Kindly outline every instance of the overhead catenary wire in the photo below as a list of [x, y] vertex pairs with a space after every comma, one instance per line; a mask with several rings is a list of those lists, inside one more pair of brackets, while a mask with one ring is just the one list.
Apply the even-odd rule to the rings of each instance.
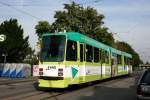
[[118, 34], [119, 33], [114, 32], [110, 29], [109, 28], [110, 32], [111, 33], [116, 36], [122, 41], [125, 42], [124, 39], [121, 38]]
[[29, 13], [23, 10], [17, 8], [11, 5], [0, 1], [0, 4], [8, 7], [14, 9], [19, 12], [29, 16], [35, 19], [40, 20], [42, 19]]
[[[88, 4], [97, 3], [101, 1], [102, 0], [91, 0], [87, 2], [87, 0], [82, 0], [82, 2], [80, 2], [80, 0], [76, 3], [78, 3], [83, 6], [84, 4]], [[109, 29], [113, 35], [115, 35], [122, 41], [123, 41], [125, 40], [121, 38], [118, 34], [113, 32]], [[78, 0], [69, 0], [70, 2], [74, 2]]]
[[82, 5], [87, 4], [91, 4], [89, 5], [94, 4], [100, 2], [102, 0], [69, 0], [70, 2], [74, 2], [79, 4]]
[[13, 7], [14, 6], [18, 7], [16, 6], [27, 7], [48, 7], [52, 5], [34, 5], [24, 4], [18, 5], [14, 4], [10, 4], [8, 5]]

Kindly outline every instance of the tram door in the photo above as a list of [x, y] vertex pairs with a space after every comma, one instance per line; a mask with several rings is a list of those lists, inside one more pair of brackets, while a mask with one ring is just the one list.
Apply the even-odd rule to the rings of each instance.
[[80, 44], [80, 62], [79, 67], [80, 71], [79, 69], [79, 74], [80, 78], [79, 79], [80, 83], [84, 82], [85, 80], [85, 45], [81, 43]]
[[117, 75], [117, 57], [113, 56], [111, 60], [111, 77], [113, 77]]
[[[79, 80], [78, 75], [79, 77], [79, 63], [80, 65], [78, 53], [79, 49], [78, 51], [79, 47], [79, 42], [74, 41], [70, 40], [67, 40], [67, 44], [66, 57], [66, 64], [67, 68], [66, 66], [66, 71], [69, 71], [64, 74], [67, 76], [71, 76], [71, 82], [70, 80], [71, 83], [69, 84], [78, 84]], [[69, 72], [70, 70], [70, 74]]]

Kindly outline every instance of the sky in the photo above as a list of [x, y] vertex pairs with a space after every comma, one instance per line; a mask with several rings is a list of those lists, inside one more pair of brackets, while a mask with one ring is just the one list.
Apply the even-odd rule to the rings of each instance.
[[37, 21], [45, 20], [51, 23], [55, 21], [54, 16], [55, 12], [59, 10], [63, 10], [64, 5], [63, 4], [67, 3], [71, 3], [71, 1], [73, 1], [80, 4], [80, 5], [85, 7], [90, 6], [94, 8], [98, 11], [99, 14], [104, 14], [105, 17], [104, 22], [104, 26], [108, 27], [110, 32], [113, 32], [114, 34], [115, 39], [120, 41], [124, 41], [130, 44], [140, 56], [143, 61], [145, 62], [149, 61], [150, 62], [150, 27], [150, 0], [0, 0], [0, 23], [11, 18], [16, 18], [24, 30], [24, 36], [28, 36], [29, 34], [29, 42], [32, 48], [36, 49], [37, 35], [36, 37], [35, 30], [35, 25], [39, 22]]

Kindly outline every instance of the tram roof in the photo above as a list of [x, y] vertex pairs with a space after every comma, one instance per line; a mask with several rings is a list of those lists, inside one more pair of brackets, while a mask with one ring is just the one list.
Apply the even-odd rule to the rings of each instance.
[[46, 33], [42, 36], [58, 35], [65, 35], [67, 38], [68, 39], [75, 41], [80, 41], [81, 43], [85, 43], [92, 46], [99, 48], [101, 48], [107, 51], [108, 51], [112, 50], [110, 51], [116, 54], [122, 55], [132, 58], [132, 55], [128, 53], [118, 50], [109, 46], [95, 40], [85, 35], [81, 34], [77, 32], [64, 32], [66, 33], [62, 32], [58, 32], [60, 33]]

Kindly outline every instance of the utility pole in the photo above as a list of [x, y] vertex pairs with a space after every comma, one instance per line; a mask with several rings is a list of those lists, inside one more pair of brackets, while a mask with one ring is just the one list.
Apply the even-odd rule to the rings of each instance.
[[[2, 34], [0, 34], [0, 42], [2, 42], [3, 43], [6, 39], [6, 35]], [[3, 52], [5, 51], [1, 50], [3, 51], [2, 56], [4, 56], [4, 66], [5, 66], [7, 54]]]
[[3, 53], [2, 56], [4, 56], [4, 66], [6, 64], [6, 60], [8, 55]]

